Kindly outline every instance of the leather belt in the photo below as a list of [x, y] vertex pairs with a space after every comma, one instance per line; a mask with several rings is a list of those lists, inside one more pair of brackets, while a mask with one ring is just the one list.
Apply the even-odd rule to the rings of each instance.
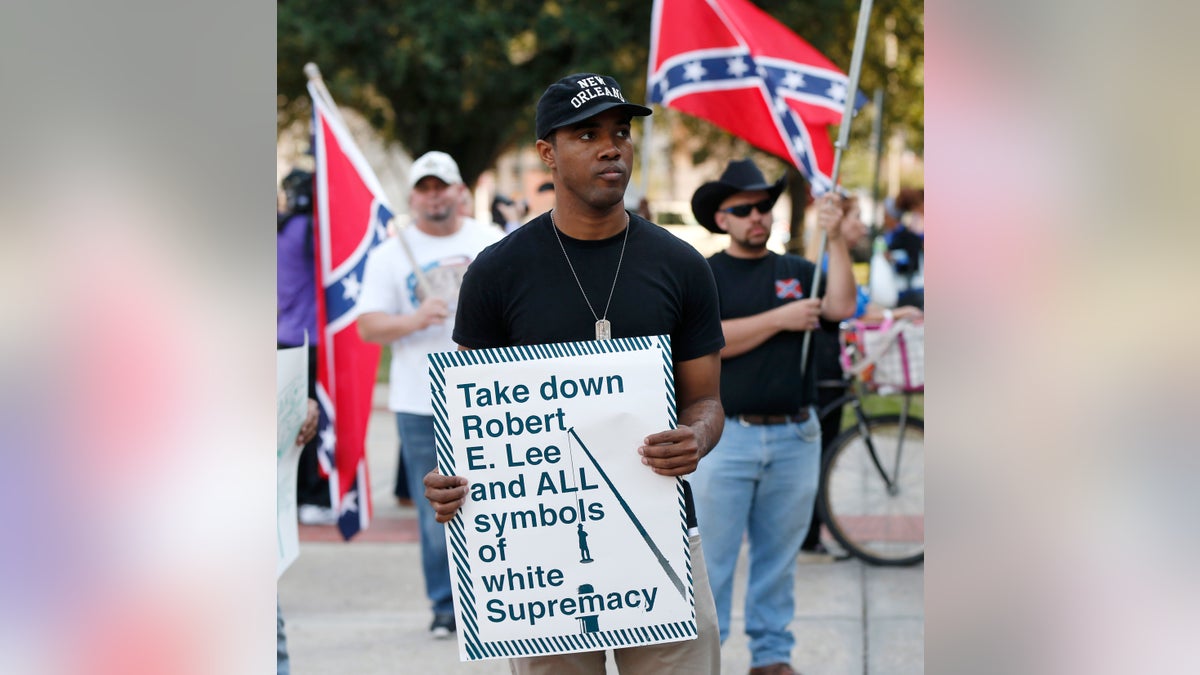
[[744, 414], [735, 416], [735, 419], [744, 426], [757, 425], [774, 425], [788, 423], [801, 423], [807, 421], [810, 416], [810, 410], [806, 408], [795, 414], [766, 415]]

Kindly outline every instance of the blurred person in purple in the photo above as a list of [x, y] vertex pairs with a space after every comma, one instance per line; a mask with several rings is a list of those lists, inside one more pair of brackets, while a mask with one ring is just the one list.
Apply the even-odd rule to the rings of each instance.
[[[499, 229], [461, 215], [462, 197], [466, 190], [457, 163], [445, 152], [433, 151], [420, 156], [413, 164], [409, 174], [411, 226], [403, 228], [370, 252], [356, 306], [358, 334], [364, 341], [390, 345], [391, 355], [388, 408], [395, 413], [401, 446], [399, 466], [410, 494], [423, 494], [423, 476], [436, 466], [434, 423], [427, 359], [429, 353], [455, 350], [456, 344], [451, 340], [459, 290], [465, 271], [481, 250], [503, 237]], [[434, 638], [447, 638], [456, 631], [449, 564], [444, 533], [428, 500], [416, 500], [426, 594], [434, 610], [430, 631]]]
[[698, 222], [712, 232], [729, 234], [728, 248], [708, 258], [717, 285], [725, 346], [721, 351], [720, 395], [726, 417], [723, 437], [692, 474], [698, 520], [723, 642], [730, 632], [735, 567], [744, 536], [749, 539], [749, 570], [745, 603], [745, 626], [751, 654], [751, 675], [794, 675], [790, 656], [796, 640], [788, 627], [794, 617], [794, 583], [797, 553], [807, 532], [815, 504], [820, 468], [820, 427], [815, 410], [816, 390], [811, 348], [808, 363], [801, 362], [806, 334], [818, 328], [819, 320], [840, 321], [854, 313], [855, 287], [848, 248], [841, 232], [842, 211], [839, 197], [828, 193], [817, 200], [818, 225], [828, 233], [829, 265], [822, 298], [810, 292], [816, 264], [797, 255], [779, 255], [766, 248], [773, 224], [772, 210], [785, 185], [786, 177], [770, 184], [751, 159], [732, 161], [718, 180], [703, 184], [692, 196], [692, 210]]
[[[317, 359], [316, 284], [315, 280], [313, 212], [313, 173], [294, 168], [282, 181], [283, 209], [277, 215], [277, 348], [299, 347], [308, 344], [308, 376], [310, 399], [315, 399]], [[319, 439], [310, 436], [305, 442], [299, 461], [297, 484], [297, 500], [299, 521], [305, 524], [333, 524], [336, 520], [332, 509], [329, 481], [321, 475], [318, 458]]]

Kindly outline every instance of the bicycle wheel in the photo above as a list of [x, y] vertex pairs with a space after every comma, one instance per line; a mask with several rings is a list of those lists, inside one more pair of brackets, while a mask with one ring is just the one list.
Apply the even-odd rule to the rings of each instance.
[[823, 520], [834, 538], [853, 555], [869, 563], [885, 566], [908, 566], [922, 561], [924, 556], [924, 468], [923, 419], [909, 416], [901, 435], [900, 416], [888, 415], [868, 419], [869, 444], [858, 425], [847, 429], [835, 439], [822, 471], [822, 482], [818, 502]]

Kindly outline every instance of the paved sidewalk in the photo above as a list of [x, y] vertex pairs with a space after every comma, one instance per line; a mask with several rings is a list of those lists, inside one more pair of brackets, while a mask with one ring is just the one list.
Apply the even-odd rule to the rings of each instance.
[[[286, 623], [293, 675], [328, 675], [509, 673], [506, 660], [459, 663], [455, 640], [434, 641], [427, 633], [431, 615], [423, 592], [414, 509], [398, 507], [391, 493], [397, 459], [394, 417], [385, 410], [373, 411], [367, 441], [376, 522], [350, 544], [341, 543], [333, 527], [301, 527], [301, 555], [279, 581], [279, 596]], [[855, 560], [832, 563], [799, 563], [796, 588], [797, 614], [791, 626], [797, 640], [792, 665], [805, 675], [904, 675], [924, 672], [923, 566], [896, 569], [871, 567]], [[732, 633], [722, 650], [722, 673], [746, 674], [750, 666], [741, 608], [745, 582], [745, 548], [736, 575]], [[376, 392], [375, 402], [386, 401], [386, 390]]]

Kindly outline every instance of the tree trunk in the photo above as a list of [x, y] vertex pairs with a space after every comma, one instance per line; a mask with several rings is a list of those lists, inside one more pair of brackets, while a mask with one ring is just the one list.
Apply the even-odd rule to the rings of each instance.
[[792, 205], [789, 226], [789, 238], [785, 245], [785, 252], [804, 256], [804, 217], [807, 206], [813, 203], [808, 183], [796, 167], [789, 165], [787, 169], [787, 193]]

